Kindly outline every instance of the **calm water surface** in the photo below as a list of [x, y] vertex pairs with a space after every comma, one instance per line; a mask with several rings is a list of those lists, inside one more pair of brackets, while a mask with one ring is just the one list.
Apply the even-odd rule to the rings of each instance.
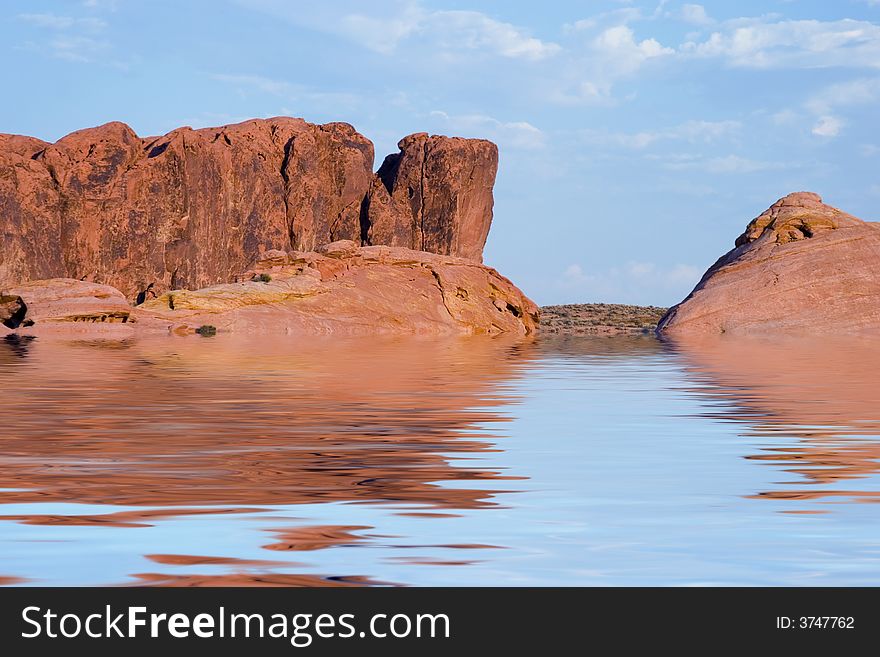
[[880, 339], [721, 341], [696, 344], [663, 344], [651, 338], [570, 338], [515, 341], [485, 338], [317, 340], [217, 335], [212, 338], [154, 338], [125, 341], [40, 338], [28, 341], [0, 340], [0, 583], [54, 585], [178, 584], [435, 585], [879, 585], [880, 571]]

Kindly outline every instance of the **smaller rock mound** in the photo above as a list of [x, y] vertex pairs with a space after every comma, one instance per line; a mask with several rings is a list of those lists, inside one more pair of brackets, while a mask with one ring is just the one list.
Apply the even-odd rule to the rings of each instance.
[[779, 200], [763, 213], [749, 223], [744, 233], [737, 238], [735, 245], [739, 247], [756, 241], [765, 237], [781, 244], [813, 237], [825, 231], [838, 229], [843, 226], [853, 226], [864, 223], [854, 217], [823, 203], [820, 195], [810, 192], [797, 192], [788, 195]]
[[125, 323], [129, 321], [132, 309], [121, 292], [110, 286], [72, 279], [59, 278], [40, 281], [33, 281], [9, 289], [7, 294], [19, 299], [20, 305], [24, 307], [24, 314], [19, 310], [19, 322], [12, 328], [33, 326], [46, 323]]
[[690, 295], [667, 313], [658, 326], [658, 332], [670, 335], [779, 332], [824, 333], [847, 331], [880, 331], [880, 225], [862, 220], [825, 204], [816, 193], [800, 192], [785, 196], [748, 224], [745, 231], [736, 241], [736, 247], [718, 260], [706, 273]]

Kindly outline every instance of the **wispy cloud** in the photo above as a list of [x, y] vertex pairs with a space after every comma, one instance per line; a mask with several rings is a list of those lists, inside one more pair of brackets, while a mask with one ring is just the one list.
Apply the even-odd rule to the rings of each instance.
[[117, 9], [118, 4], [117, 0], [83, 0], [82, 5], [88, 9], [114, 11]]
[[608, 301], [627, 303], [650, 303], [659, 298], [674, 298], [683, 297], [700, 279], [702, 272], [698, 267], [687, 264], [677, 264], [670, 266], [661, 266], [652, 262], [630, 261], [624, 264], [598, 271], [592, 271], [577, 263], [569, 264], [556, 279], [556, 287], [573, 302]]
[[880, 26], [870, 22], [848, 19], [832, 21], [808, 20], [778, 20], [771, 22], [764, 18], [742, 18], [725, 22], [705, 40], [685, 42], [680, 48], [681, 52], [690, 56], [706, 58], [722, 58], [731, 66], [749, 68], [778, 68], [857, 67], [880, 68]]
[[73, 62], [89, 63], [96, 61], [100, 54], [108, 49], [109, 45], [106, 41], [102, 41], [79, 35], [61, 35], [48, 40], [48, 46], [54, 56], [58, 58]]
[[830, 85], [812, 95], [805, 103], [805, 108], [816, 117], [810, 132], [816, 136], [827, 139], [839, 136], [845, 124], [844, 120], [837, 115], [839, 111], [849, 107], [874, 103], [880, 101], [880, 78], [860, 78]]
[[880, 78], [860, 78], [830, 85], [815, 93], [806, 103], [806, 107], [811, 111], [818, 114], [831, 112], [838, 108], [875, 102], [880, 100]]
[[96, 32], [104, 29], [108, 26], [103, 20], [91, 17], [82, 18], [78, 18], [50, 13], [25, 13], [17, 15], [20, 20], [38, 27], [56, 30], [65, 30], [78, 29]]
[[278, 0], [237, 0], [241, 5], [273, 14], [298, 25], [344, 38], [375, 52], [389, 55], [397, 51], [407, 42], [450, 56], [461, 56], [467, 53], [482, 53], [504, 57], [536, 61], [552, 56], [561, 49], [558, 44], [537, 38], [518, 26], [495, 19], [482, 12], [466, 10], [432, 10], [413, 0], [393, 2], [382, 5], [369, 5], [370, 13], [364, 11], [364, 5], [356, 3], [343, 3], [334, 7], [317, 5], [310, 7]]
[[839, 135], [843, 125], [843, 121], [833, 116], [828, 115], [820, 117], [811, 130], [812, 134], [821, 137], [835, 137]]
[[643, 63], [650, 59], [671, 55], [675, 52], [673, 48], [664, 46], [654, 38], [647, 38], [640, 41], [636, 39], [633, 29], [626, 25], [620, 25], [605, 30], [594, 40], [593, 47], [597, 54], [609, 65], [615, 68], [621, 73], [630, 73], [639, 69]]
[[633, 76], [650, 63], [668, 60], [675, 52], [674, 48], [664, 45], [653, 37], [639, 38], [629, 22], [641, 19], [640, 11], [628, 8], [589, 19], [582, 20], [566, 26], [565, 30], [573, 39], [564, 54], [565, 67], [553, 74], [558, 80], [557, 87], [548, 96], [548, 100], [563, 104], [610, 105], [618, 101], [613, 94], [614, 85], [621, 80]]
[[45, 41], [39, 43], [32, 40], [25, 43], [25, 48], [47, 54], [56, 58], [78, 63], [88, 63], [100, 61], [116, 66], [123, 65], [104, 58], [110, 49], [110, 43], [101, 36], [107, 27], [107, 22], [93, 17], [76, 17], [51, 13], [24, 13], [17, 16], [19, 20], [41, 30], [49, 31]]
[[442, 111], [431, 111], [430, 116], [440, 120], [446, 130], [451, 130], [456, 136], [488, 138], [498, 143], [503, 147], [531, 150], [542, 149], [545, 145], [545, 135], [540, 129], [525, 121], [501, 121], [493, 117], [479, 114], [457, 115], [450, 115]]
[[741, 122], [732, 120], [718, 121], [690, 120], [677, 126], [654, 131], [642, 131], [634, 133], [625, 133], [588, 129], [580, 131], [582, 138], [589, 143], [596, 144], [606, 144], [635, 150], [642, 149], [661, 141], [686, 141], [692, 143], [701, 142], [710, 143], [738, 132], [742, 126]]
[[658, 161], [664, 169], [673, 171], [694, 170], [723, 175], [740, 174], [748, 174], [765, 171], [791, 168], [795, 165], [779, 162], [759, 160], [732, 154], [721, 156], [708, 156], [700, 154], [680, 153], [668, 155], [651, 155], [645, 156], [649, 159]]
[[215, 73], [208, 76], [212, 79], [229, 85], [235, 88], [240, 94], [245, 95], [254, 91], [278, 97], [290, 103], [306, 103], [310, 106], [320, 105], [337, 108], [341, 106], [352, 107], [362, 103], [362, 97], [354, 93], [338, 91], [329, 91], [317, 89], [303, 85], [259, 75], [249, 74], [237, 74]]
[[716, 22], [709, 16], [706, 10], [702, 5], [696, 4], [684, 4], [680, 10], [680, 18], [685, 22], [693, 25], [702, 26], [712, 25]]

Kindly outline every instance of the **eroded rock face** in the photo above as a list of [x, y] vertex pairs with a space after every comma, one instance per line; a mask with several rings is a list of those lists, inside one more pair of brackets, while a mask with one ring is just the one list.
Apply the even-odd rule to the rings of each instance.
[[237, 281], [194, 290], [174, 289], [133, 308], [119, 291], [109, 286], [72, 279], [34, 281], [9, 289], [6, 299], [10, 299], [10, 311], [18, 302], [27, 309], [14, 329], [22, 335], [76, 331], [95, 331], [116, 336], [145, 332], [192, 334], [205, 325], [221, 331], [301, 334], [499, 334], [526, 335], [535, 332], [539, 310], [514, 284], [490, 268], [466, 259], [386, 246], [361, 247], [354, 241], [344, 240], [321, 246], [318, 252], [271, 252], [253, 268], [239, 275]]
[[492, 191], [498, 150], [488, 141], [414, 135], [401, 141], [402, 154], [389, 157], [379, 176], [373, 176], [373, 144], [346, 123], [315, 125], [296, 118], [280, 117], [200, 130], [181, 128], [160, 137], [140, 138], [125, 124], [116, 122], [75, 132], [52, 144], [28, 137], [0, 134], [0, 289], [26, 281], [65, 277], [113, 285], [133, 301], [144, 301], [176, 288], [197, 288], [229, 281], [265, 253], [276, 249], [310, 251], [322, 244], [340, 240], [395, 245], [479, 260], [492, 217]]
[[417, 133], [399, 141], [400, 153], [387, 156], [371, 186], [367, 203], [364, 243], [397, 246], [481, 261], [483, 250], [491, 223], [494, 200], [492, 190], [498, 166], [498, 151], [496, 145], [486, 140], [454, 138]]
[[880, 224], [863, 221], [823, 203], [818, 195], [806, 191], [785, 196], [751, 222], [736, 242], [736, 247], [718, 260], [707, 272], [691, 294], [681, 303], [670, 310], [657, 327], [659, 332], [672, 335], [775, 332], [788, 331], [810, 333], [880, 330]]
[[110, 286], [70, 279], [61, 278], [29, 282], [10, 289], [9, 293], [20, 300], [25, 309], [15, 327], [25, 329], [34, 326], [52, 323], [125, 323], [129, 321], [132, 308], [120, 291]]
[[766, 236], [768, 240], [781, 244], [814, 237], [826, 231], [861, 225], [862, 221], [837, 209], [823, 203], [820, 195], [810, 192], [796, 192], [780, 199], [763, 213], [749, 223], [744, 233], [737, 238], [735, 245], [738, 247], [752, 243]]
[[275, 253], [241, 276], [239, 282], [190, 291], [174, 290], [137, 308], [135, 321], [163, 326], [174, 333], [191, 332], [206, 324], [226, 332], [284, 332], [296, 334], [362, 334], [385, 333], [447, 334], [461, 333], [526, 335], [534, 332], [538, 319], [538, 308], [520, 290], [493, 269], [466, 259], [386, 246], [359, 247], [355, 241], [340, 241], [311, 252]]
[[373, 145], [347, 124], [311, 125], [302, 120], [284, 117], [200, 130], [181, 128], [159, 138], [140, 139], [127, 125], [117, 122], [73, 133], [51, 145], [21, 137], [6, 137], [0, 144], [0, 206], [3, 210], [0, 277], [0, 286], [31, 279], [63, 276], [112, 284], [130, 298], [147, 297], [173, 287], [198, 287], [223, 281], [250, 265], [261, 251], [273, 248], [311, 248], [330, 239], [360, 235], [360, 205], [372, 178]]

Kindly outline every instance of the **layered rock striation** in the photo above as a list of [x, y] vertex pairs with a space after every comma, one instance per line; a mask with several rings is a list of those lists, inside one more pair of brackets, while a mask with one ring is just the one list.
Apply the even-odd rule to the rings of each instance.
[[706, 273], [690, 295], [666, 314], [659, 324], [658, 332], [668, 335], [779, 332], [817, 333], [877, 330], [880, 326], [880, 224], [864, 221], [823, 203], [818, 194], [799, 191], [782, 198], [751, 222], [735, 244], [735, 248], [720, 258]]
[[378, 175], [373, 175], [374, 145], [347, 123], [315, 125], [300, 119], [281, 117], [197, 130], [183, 127], [160, 137], [140, 138], [125, 124], [116, 122], [72, 133], [52, 144], [28, 137], [0, 134], [0, 290], [31, 280], [70, 278], [114, 286], [132, 301], [143, 302], [172, 289], [192, 289], [228, 282], [270, 250], [310, 251], [327, 242], [350, 239], [360, 245], [394, 245], [479, 261], [492, 216], [492, 192], [498, 153], [491, 142], [416, 134], [401, 141], [401, 153], [390, 157]]
[[376, 246], [362, 247], [353, 241], [344, 240], [321, 246], [317, 252], [295, 252], [271, 251], [250, 270], [240, 275], [237, 281], [194, 290], [175, 289], [133, 308], [119, 291], [109, 286], [70, 279], [35, 281], [10, 289], [0, 310], [5, 326], [24, 335], [50, 332], [104, 331], [114, 335], [157, 331], [191, 335], [203, 327], [226, 332], [310, 334], [505, 334], [524, 335], [535, 332], [539, 309], [508, 280], [494, 270], [471, 260], [394, 247]]

